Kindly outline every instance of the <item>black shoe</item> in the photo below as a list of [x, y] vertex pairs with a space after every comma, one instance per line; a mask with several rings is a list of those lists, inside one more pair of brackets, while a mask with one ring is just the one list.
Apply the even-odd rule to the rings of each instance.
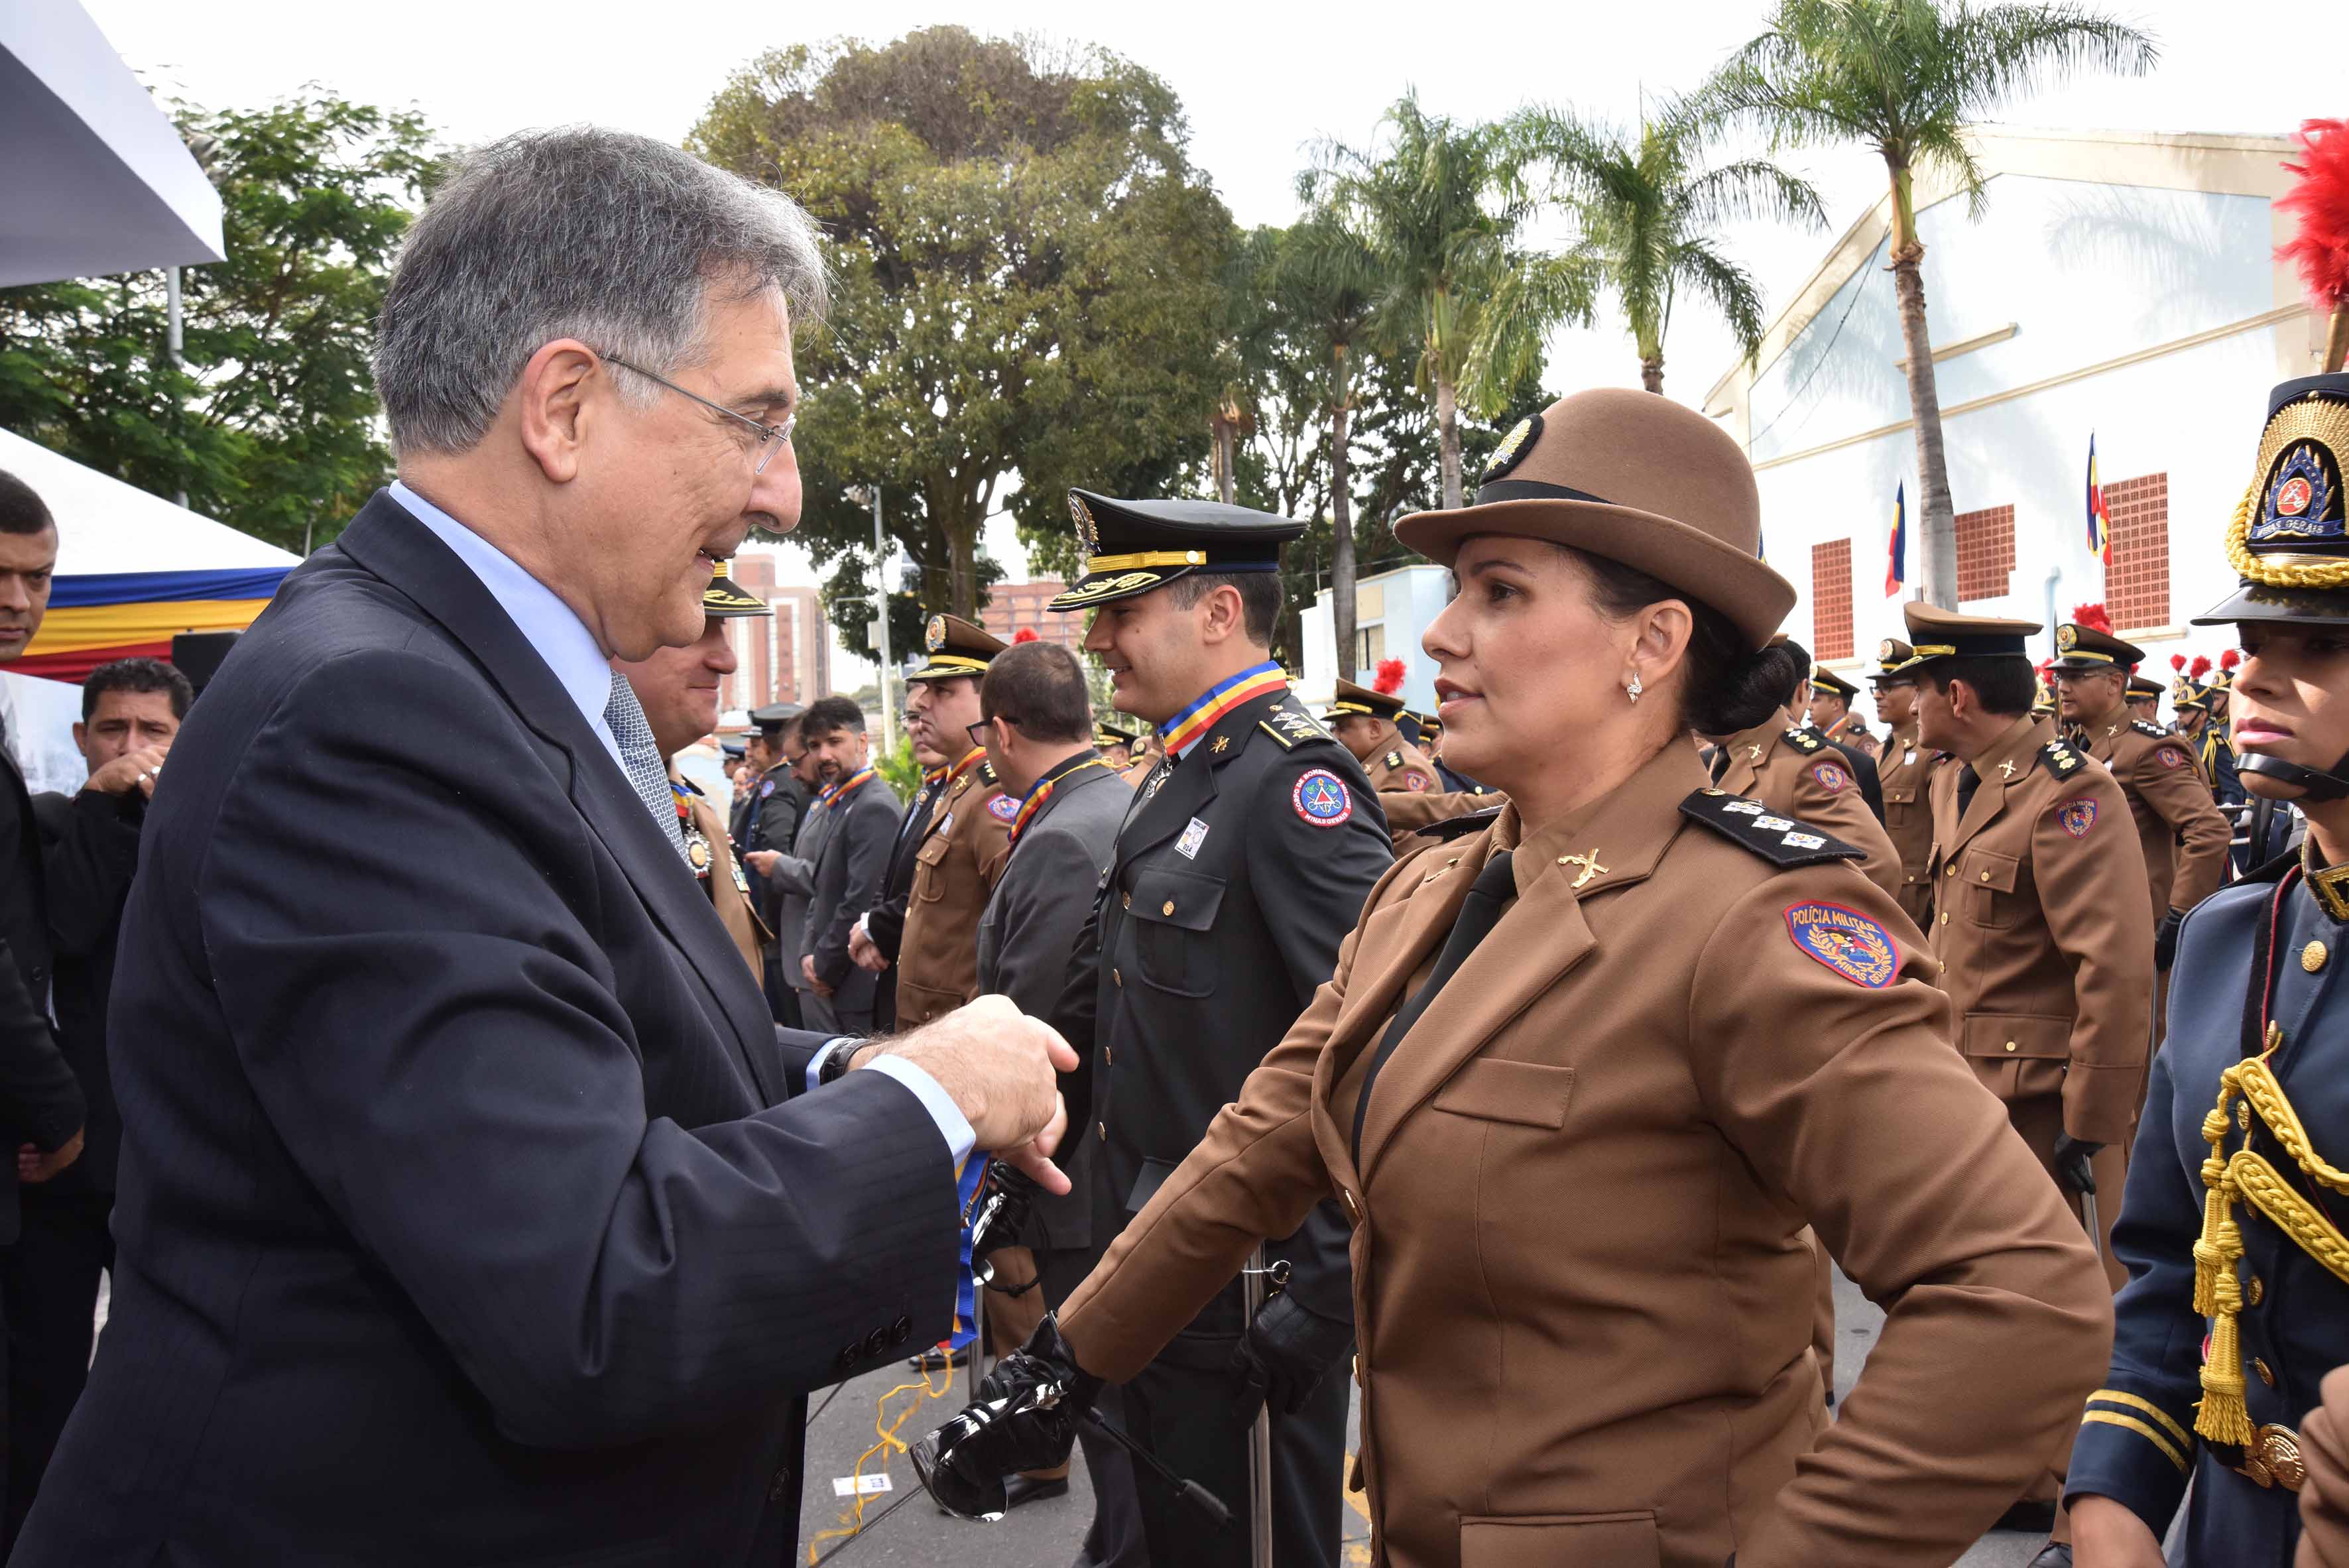
[[967, 1346], [949, 1352], [936, 1346], [908, 1360], [907, 1367], [911, 1370], [927, 1375], [962, 1368], [968, 1365], [969, 1352]]
[[2053, 1530], [2055, 1504], [2045, 1501], [2023, 1501], [2012, 1504], [1992, 1526], [1992, 1530], [2023, 1532], [2044, 1535]]
[[1069, 1491], [1069, 1482], [1066, 1478], [1051, 1479], [1038, 1479], [1015, 1474], [1006, 1482], [1007, 1511], [1015, 1510], [1030, 1502], [1065, 1496]]
[[2028, 1568], [2073, 1568], [2074, 1558], [2072, 1545], [2051, 1541], [2031, 1563]]

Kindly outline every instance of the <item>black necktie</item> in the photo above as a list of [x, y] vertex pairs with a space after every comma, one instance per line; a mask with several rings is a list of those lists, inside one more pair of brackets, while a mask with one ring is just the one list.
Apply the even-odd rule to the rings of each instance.
[[1715, 748], [1710, 766], [1710, 779], [1715, 785], [1725, 776], [1730, 761], [1729, 743], [1724, 742]]
[[1958, 801], [1961, 819], [1970, 806], [1971, 801], [1980, 782], [1980, 776], [1971, 764], [1961, 768], [1958, 782]]
[[1450, 934], [1423, 985], [1402, 1005], [1382, 1037], [1361, 1084], [1353, 1127], [1353, 1149], [1358, 1161], [1363, 1127], [1374, 1081], [1400, 1042], [1477, 944], [1492, 931], [1515, 891], [1510, 851], [1493, 854], [1463, 903]]

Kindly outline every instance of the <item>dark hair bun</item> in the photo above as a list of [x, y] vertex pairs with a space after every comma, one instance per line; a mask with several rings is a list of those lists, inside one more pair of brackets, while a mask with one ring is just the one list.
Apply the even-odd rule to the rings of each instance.
[[1701, 734], [1716, 737], [1733, 735], [1761, 725], [1783, 709], [1792, 690], [1808, 669], [1796, 653], [1783, 644], [1764, 648], [1713, 672], [1692, 665], [1691, 676], [1711, 676], [1702, 686], [1692, 686], [1686, 705], [1692, 727]]

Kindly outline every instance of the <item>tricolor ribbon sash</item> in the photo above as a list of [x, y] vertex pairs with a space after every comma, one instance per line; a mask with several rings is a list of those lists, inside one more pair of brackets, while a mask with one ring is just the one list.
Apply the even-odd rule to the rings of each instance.
[[1268, 660], [1221, 682], [1159, 727], [1167, 754], [1179, 758], [1232, 709], [1251, 700], [1287, 689], [1287, 677], [1277, 663]]

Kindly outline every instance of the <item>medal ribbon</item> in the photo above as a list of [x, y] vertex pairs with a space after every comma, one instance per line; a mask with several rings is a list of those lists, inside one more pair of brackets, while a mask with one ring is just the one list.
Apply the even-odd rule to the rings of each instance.
[[1261, 696], [1288, 689], [1286, 677], [1278, 663], [1268, 660], [1213, 686], [1196, 701], [1159, 727], [1167, 754], [1179, 758], [1233, 708]]
[[812, 810], [828, 810], [874, 777], [874, 769], [868, 766], [833, 786], [829, 786], [821, 792]]
[[1008, 840], [1008, 846], [1015, 848], [1025, 828], [1062, 780], [1088, 768], [1106, 768], [1107, 764], [1097, 756], [1089, 756], [1040, 780], [1023, 801], [1013, 821]]

